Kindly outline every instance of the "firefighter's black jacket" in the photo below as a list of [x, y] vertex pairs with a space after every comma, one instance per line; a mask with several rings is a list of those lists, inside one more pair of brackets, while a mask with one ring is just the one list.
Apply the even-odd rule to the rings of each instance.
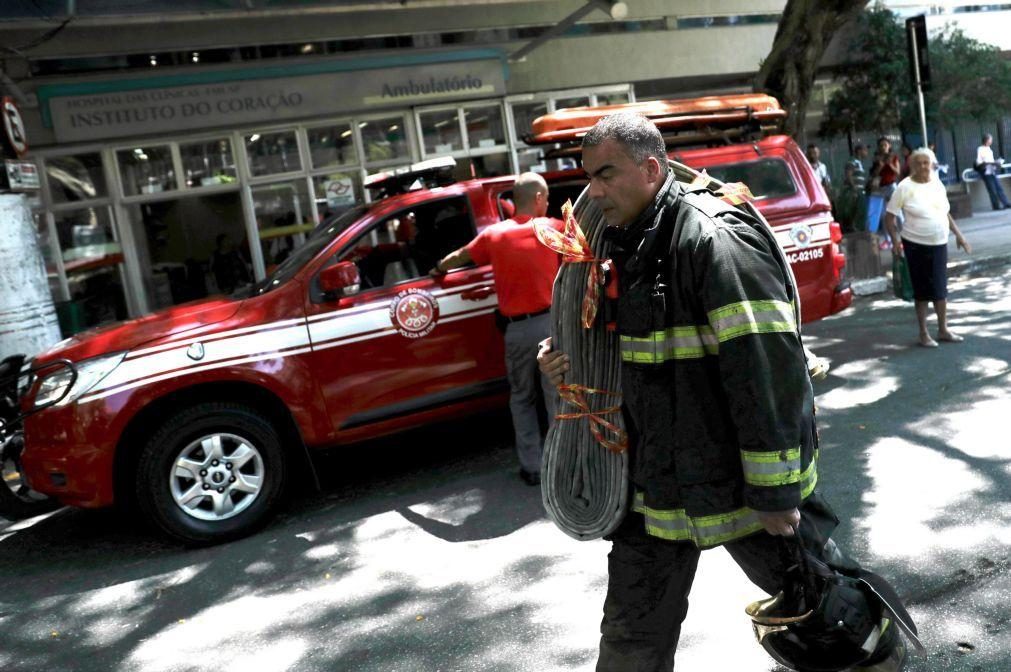
[[701, 547], [714, 546], [761, 530], [755, 511], [783, 511], [797, 506], [814, 489], [817, 440], [813, 412], [813, 393], [799, 334], [796, 290], [787, 265], [768, 226], [708, 193], [688, 192], [670, 176], [651, 207], [627, 228], [614, 232], [621, 290], [617, 303], [617, 324], [621, 342], [624, 409], [631, 440], [631, 477], [636, 490], [635, 509], [645, 514], [648, 533], [672, 540], [689, 540]]

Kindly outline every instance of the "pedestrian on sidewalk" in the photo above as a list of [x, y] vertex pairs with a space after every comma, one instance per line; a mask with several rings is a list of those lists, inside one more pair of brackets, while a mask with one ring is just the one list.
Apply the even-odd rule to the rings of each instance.
[[498, 304], [497, 320], [504, 333], [507, 378], [510, 386], [510, 405], [521, 479], [530, 486], [539, 485], [543, 442], [537, 407], [539, 386], [542, 390], [549, 423], [554, 417], [556, 391], [539, 371], [536, 356], [538, 343], [550, 335], [550, 309], [553, 285], [560, 263], [559, 256], [538, 241], [535, 232], [536, 223], [547, 219], [560, 230], [563, 224], [558, 220], [546, 217], [548, 206], [548, 185], [539, 174], [528, 172], [518, 176], [513, 186], [514, 217], [488, 227], [469, 243], [437, 262], [431, 274], [439, 276], [452, 269], [471, 263], [492, 265]]
[[[938, 347], [938, 341], [955, 343], [963, 341], [963, 337], [950, 330], [947, 321], [947, 249], [949, 232], [954, 234], [957, 246], [970, 253], [971, 247], [962, 234], [951, 215], [945, 187], [937, 178], [933, 168], [936, 158], [930, 149], [921, 148], [914, 151], [910, 158], [911, 175], [898, 185], [886, 208], [885, 225], [892, 242], [892, 254], [896, 257], [905, 256], [913, 288], [915, 307], [919, 328], [919, 345], [925, 347]], [[932, 301], [938, 324], [936, 341], [929, 333], [927, 326], [928, 305]], [[905, 218], [901, 236], [897, 229], [896, 218], [901, 213]]]
[[831, 194], [831, 181], [827, 167], [824, 163], [820, 161], [820, 149], [815, 143], [811, 143], [807, 146], [806, 157], [814, 172], [827, 194]]
[[[600, 209], [610, 228], [620, 287], [616, 316], [621, 354], [622, 411], [629, 431], [629, 478], [634, 489], [634, 505], [616, 531], [607, 537], [612, 542], [597, 672], [670, 672], [701, 550], [722, 545], [754, 583], [773, 596], [788, 587], [789, 562], [782, 551], [800, 543], [807, 552], [834, 567], [860, 568], [828, 537], [838, 520], [815, 489], [817, 432], [814, 419], [813, 392], [799, 332], [793, 282], [768, 226], [703, 189], [685, 190], [668, 167], [664, 138], [651, 120], [629, 112], [602, 118], [583, 138], [583, 167], [590, 181], [586, 193]], [[905, 649], [895, 627], [887, 628], [855, 669], [893, 672], [901, 668]], [[537, 360], [555, 385], [563, 383], [568, 359], [545, 342]], [[876, 619], [858, 608], [855, 612], [872, 622]]]
[[867, 229], [867, 197], [865, 193], [866, 179], [866, 170], [863, 162], [868, 156], [867, 146], [862, 143], [857, 143], [854, 147], [852, 155], [845, 165], [842, 185], [838, 191], [835, 206], [838, 219], [845, 232], [862, 231]]
[[[891, 199], [902, 168], [899, 162], [899, 158], [892, 150], [892, 140], [884, 136], [878, 138], [878, 150], [870, 167], [870, 180], [867, 184], [867, 193], [873, 196], [878, 196], [887, 203]], [[881, 245], [881, 250], [888, 250], [894, 243], [898, 243], [898, 238], [884, 238]]]
[[993, 210], [1011, 208], [1009, 201], [999, 182], [997, 175], [1001, 172], [1003, 163], [995, 158], [992, 148], [993, 138], [991, 134], [983, 134], [982, 143], [977, 149], [976, 161], [974, 168], [980, 176], [986, 187]]

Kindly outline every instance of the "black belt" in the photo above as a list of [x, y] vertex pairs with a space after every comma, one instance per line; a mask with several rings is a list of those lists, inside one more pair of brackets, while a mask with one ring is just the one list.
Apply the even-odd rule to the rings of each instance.
[[510, 316], [502, 315], [502, 318], [509, 323], [521, 321], [547, 314], [551, 308], [547, 308], [540, 311], [529, 313]]

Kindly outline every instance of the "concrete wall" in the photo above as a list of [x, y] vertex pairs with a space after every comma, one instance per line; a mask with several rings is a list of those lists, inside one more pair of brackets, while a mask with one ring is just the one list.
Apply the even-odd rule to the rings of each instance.
[[[746, 13], [779, 13], [786, 3], [781, 0], [761, 0], [747, 5], [735, 0], [668, 2], [660, 0], [630, 0], [628, 20], [665, 18], [668, 30], [554, 39], [542, 45], [521, 62], [510, 64], [507, 83], [508, 94], [654, 80], [676, 80], [655, 92], [661, 96], [691, 91], [690, 81], [702, 77], [708, 80], [732, 77], [737, 84], [748, 79], [771, 48], [776, 24], [676, 30], [677, 17]], [[310, 41], [351, 36], [403, 34], [513, 26], [554, 24], [585, 3], [581, 0], [541, 1], [461, 7], [297, 14], [271, 18], [176, 20], [156, 24], [145, 19], [113, 25], [73, 22], [54, 39], [30, 51], [32, 57], [77, 56], [190, 50], [210, 47]], [[28, 92], [45, 83], [102, 81], [120, 77], [134, 79], [144, 76], [144, 71], [27, 79], [27, 64], [18, 58], [6, 61], [7, 72]], [[39, 108], [22, 109], [34, 148], [55, 144], [51, 131], [42, 125]], [[288, 58], [199, 67], [203, 71], [226, 71], [296, 63], [311, 60]], [[38, 30], [0, 24], [0, 44], [22, 44], [38, 36]], [[151, 69], [160, 76], [196, 72], [197, 67]], [[521, 42], [489, 45], [508, 55], [526, 44]], [[610, 20], [599, 10], [586, 18], [597, 21]], [[734, 48], [713, 48], [732, 44]]]

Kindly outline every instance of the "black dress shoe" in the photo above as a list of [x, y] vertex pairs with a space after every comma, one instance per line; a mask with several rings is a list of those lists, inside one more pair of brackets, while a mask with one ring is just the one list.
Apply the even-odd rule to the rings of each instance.
[[539, 472], [528, 471], [521, 468], [519, 474], [522, 480], [529, 486], [535, 486], [540, 484], [541, 480]]

